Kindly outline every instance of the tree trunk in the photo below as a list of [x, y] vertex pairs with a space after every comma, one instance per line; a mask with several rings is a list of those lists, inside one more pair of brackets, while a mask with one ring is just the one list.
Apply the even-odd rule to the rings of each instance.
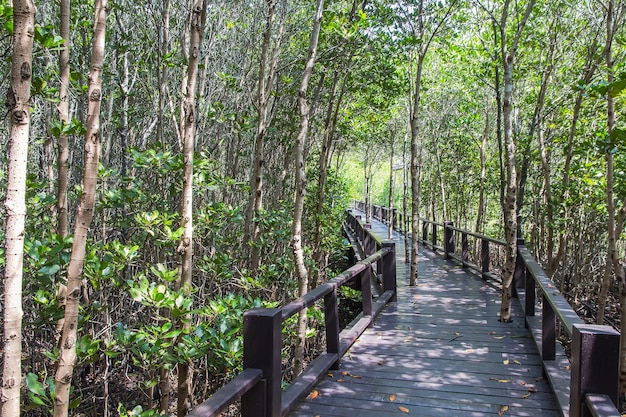
[[513, 105], [513, 79], [515, 59], [520, 36], [534, 6], [535, 0], [531, 0], [527, 5], [523, 19], [517, 24], [517, 32], [509, 50], [507, 52], [507, 41], [506, 30], [510, 1], [506, 0], [502, 13], [500, 24], [501, 55], [504, 74], [504, 91], [502, 109], [504, 128], [504, 141], [506, 165], [506, 187], [504, 219], [504, 226], [506, 243], [505, 250], [505, 260], [502, 272], [502, 287], [500, 317], [501, 322], [511, 322], [511, 302], [513, 278], [516, 260], [517, 238], [517, 180], [516, 157], [516, 143], [513, 134], [513, 119], [512, 115]]
[[411, 156], [410, 160], [411, 188], [411, 200], [412, 204], [411, 217], [412, 221], [411, 228], [411, 245], [410, 268], [410, 286], [417, 286], [419, 268], [418, 259], [419, 238], [420, 234], [419, 227], [419, 206], [420, 200], [419, 185], [419, 173], [420, 167], [418, 158], [421, 146], [419, 136], [419, 118], [418, 111], [420, 103], [421, 81], [425, 53], [420, 53], [418, 57], [418, 64], [415, 76], [415, 88], [413, 100], [411, 119]]
[[[184, 110], [183, 119], [183, 157], [184, 161], [183, 176], [183, 184], [181, 208], [181, 225], [183, 232], [177, 251], [180, 257], [180, 274], [178, 284], [179, 288], [189, 292], [192, 284], [193, 266], [193, 170], [196, 130], [197, 126], [196, 97], [198, 74], [198, 66], [202, 44], [202, 36], [206, 19], [207, 0], [194, 0], [190, 29], [189, 62], [187, 70], [185, 93], [182, 109]], [[192, 385], [193, 373], [189, 363], [178, 363], [178, 383], [177, 416], [185, 416], [191, 408]], [[183, 334], [188, 333], [191, 324], [189, 319], [182, 324]]]
[[[304, 158], [304, 148], [308, 133], [310, 107], [307, 102], [306, 97], [309, 82], [314, 69], [323, 11], [324, 0], [318, 0], [310, 42], [308, 55], [298, 95], [298, 106], [300, 114], [300, 129], [296, 140], [295, 155], [295, 165], [296, 186], [294, 216], [292, 227], [292, 247], [296, 272], [298, 280], [298, 296], [302, 297], [308, 292], [308, 272], [305, 265], [302, 241], [302, 219], [304, 208], [304, 202], [306, 194], [306, 180]], [[304, 349], [306, 341], [307, 311], [305, 308], [298, 315], [298, 335], [296, 345], [294, 363], [294, 377], [299, 376], [304, 367]]]
[[95, 6], [94, 34], [90, 65], [88, 96], [88, 109], [85, 138], [83, 191], [76, 216], [72, 252], [67, 274], [67, 295], [64, 322], [56, 374], [56, 392], [54, 404], [54, 417], [67, 417], [70, 398], [70, 392], [73, 370], [76, 358], [76, 348], [79, 305], [81, 294], [83, 264], [86, 252], [86, 243], [95, 208], [96, 188], [98, 176], [98, 167], [100, 152], [100, 112], [102, 96], [102, 73], [105, 51], [106, 16], [108, 4], [108, 0], [97, 0]]
[[[486, 170], [486, 149], [487, 147], [490, 129], [489, 109], [485, 113], [485, 128], [483, 132], [480, 150], [480, 160], [481, 170], [479, 190], [479, 195], [478, 208], [475, 226], [475, 233], [481, 233], [483, 228], [485, 208], [485, 192]], [[474, 253], [477, 253], [478, 239], [475, 239], [475, 246]]]
[[245, 225], [244, 248], [248, 243], [253, 243], [250, 253], [250, 267], [255, 276], [260, 263], [261, 249], [258, 245], [254, 244], [260, 232], [260, 226], [254, 219], [255, 214], [259, 213], [263, 206], [263, 179], [265, 162], [264, 149], [267, 127], [269, 103], [278, 59], [278, 52], [282, 35], [283, 23], [281, 23], [273, 55], [272, 61], [268, 62], [272, 40], [273, 25], [277, 0], [266, 0], [268, 7], [266, 19], [266, 26], [263, 38], [259, 69], [257, 100], [256, 106], [257, 112], [257, 124], [250, 182], [250, 194], [245, 219]]
[[[59, 68], [60, 74], [58, 115], [63, 127], [70, 123], [69, 108], [70, 58], [70, 28], [71, 0], [61, 0], [60, 5], [60, 34], [64, 41], [59, 53]], [[68, 235], [68, 207], [67, 198], [68, 182], [69, 142], [67, 134], [61, 131], [58, 138], [57, 183], [57, 233], [64, 238]]]
[[390, 169], [389, 184], [388, 207], [389, 212], [388, 217], [388, 234], [387, 238], [392, 241], [393, 237], [394, 215], [393, 209], [394, 205], [393, 203], [394, 189], [394, 152], [395, 132], [391, 132], [390, 151]]
[[10, 85], [7, 94], [7, 103], [10, 127], [10, 144], [8, 158], [8, 170], [5, 208], [7, 213], [5, 234], [6, 244], [5, 249], [3, 330], [3, 370], [0, 391], [0, 416], [11, 417], [20, 415], [21, 362], [22, 350], [22, 319], [23, 315], [22, 302], [24, 239], [24, 232], [26, 212], [26, 182], [30, 121], [30, 94], [32, 75], [32, 55], [36, 8], [33, 0], [15, 0], [13, 18], [14, 23], [13, 46]]

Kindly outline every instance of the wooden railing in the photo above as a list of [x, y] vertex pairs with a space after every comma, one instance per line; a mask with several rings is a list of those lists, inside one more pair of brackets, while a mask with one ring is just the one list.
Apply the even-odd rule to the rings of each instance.
[[[298, 399], [305, 395], [330, 369], [337, 369], [341, 358], [386, 304], [396, 299], [396, 266], [395, 245], [394, 241], [385, 241], [370, 231], [360, 218], [348, 211], [347, 223], [358, 237], [363, 247], [366, 258], [329, 281], [281, 308], [271, 309], [255, 309], [245, 312], [243, 334], [244, 345], [243, 372], [237, 376], [207, 400], [189, 413], [187, 417], [210, 417], [217, 416], [235, 402], [241, 398], [241, 417], [276, 417], [284, 415], [291, 409]], [[287, 389], [281, 389], [282, 378], [281, 373], [282, 324], [292, 316], [321, 300], [324, 299], [324, 312], [326, 339], [326, 352], [320, 355], [309, 364], [304, 373], [295, 379]], [[338, 311], [338, 288], [358, 279], [360, 283], [362, 296], [362, 311], [348, 327], [340, 331]], [[372, 299], [371, 276], [382, 276], [383, 294], [376, 298]]]
[[[525, 317], [525, 324], [530, 330], [542, 358], [544, 372], [552, 386], [564, 416], [578, 417], [585, 416], [611, 417], [622, 415], [617, 411], [618, 397], [618, 379], [620, 334], [610, 326], [589, 325], [582, 321], [527, 249], [523, 239], [517, 239], [517, 259], [512, 290], [514, 297], [519, 298]], [[422, 234], [419, 239], [421, 244], [443, 254], [444, 258], [456, 260], [464, 267], [480, 274], [483, 278], [501, 282], [499, 275], [490, 271], [492, 248], [505, 245], [504, 241], [454, 227], [452, 222], [437, 222], [420, 218]], [[480, 241], [480, 256], [475, 254], [474, 259], [480, 259], [480, 265], [470, 262], [469, 236]], [[571, 342], [571, 356], [569, 360], [557, 336], [557, 329], [561, 330]], [[372, 216], [384, 222], [389, 218], [389, 210], [380, 206], [372, 206]], [[362, 203], [355, 206], [365, 209]], [[542, 309], [536, 308], [539, 303]]]

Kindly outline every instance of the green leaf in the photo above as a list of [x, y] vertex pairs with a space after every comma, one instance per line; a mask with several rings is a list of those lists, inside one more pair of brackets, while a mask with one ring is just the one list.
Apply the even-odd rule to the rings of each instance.
[[47, 265], [49, 266], [45, 266], [40, 269], [39, 268], [38, 274], [43, 275], [51, 275], [55, 274], [60, 270], [60, 266], [58, 265]]
[[44, 386], [39, 380], [37, 375], [33, 373], [29, 373], [26, 379], [26, 383], [28, 390], [34, 394], [41, 396], [45, 396], [46, 394]]

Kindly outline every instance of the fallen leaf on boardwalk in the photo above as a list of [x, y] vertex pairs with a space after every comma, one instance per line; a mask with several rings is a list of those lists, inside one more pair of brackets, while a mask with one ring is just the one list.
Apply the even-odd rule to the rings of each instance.
[[383, 365], [384, 363], [384, 361], [382, 360], [378, 362], [378, 365]]
[[530, 397], [531, 394], [529, 393], [525, 394], [522, 396], [522, 399], [526, 399]]
[[466, 349], [465, 353], [473, 353], [474, 351], [474, 349]]
[[347, 376], [351, 374], [347, 371], [344, 371], [340, 374], [343, 376]]
[[553, 285], [549, 284], [548, 283], [547, 288], [552, 288], [552, 286]]
[[351, 375], [350, 375], [351, 377], [357, 379], [361, 379], [362, 377], [363, 376]]
[[504, 335], [502, 336], [493, 336], [494, 339], [501, 340], [505, 338], [506, 336]]
[[337, 380], [337, 382], [345, 382], [345, 380], [344, 379], [341, 379]]
[[522, 363], [518, 360], [513, 360], [514, 363], [518, 365], [522, 365]]
[[504, 366], [505, 365], [509, 365], [510, 362], [509, 359], [507, 359], [503, 361]]
[[399, 406], [398, 409], [402, 412], [409, 414], [410, 412], [410, 410], [409, 409], [405, 407]]
[[489, 379], [492, 380], [502, 383], [507, 383], [511, 381], [507, 379], [491, 378]]
[[565, 368], [565, 370], [570, 371], [571, 370], [571, 366], [569, 365], [568, 364]]
[[334, 376], [332, 373], [328, 373], [327, 376], [331, 378], [335, 377]]
[[389, 400], [392, 402], [396, 400], [396, 395], [394, 394], [392, 394], [389, 396]]
[[537, 391], [535, 387], [531, 386], [528, 387], [528, 392], [532, 393], [536, 393]]
[[308, 398], [309, 399], [314, 399], [319, 396], [319, 392], [317, 390], [313, 390], [315, 391], [312, 391]]
[[492, 335], [493, 335], [497, 333], [498, 332], [492, 331], [491, 331], [487, 334]]
[[509, 407], [506, 405], [502, 405], [498, 413], [499, 416], [502, 416], [507, 410], [508, 412]]
[[525, 386], [527, 384], [526, 381], [522, 381], [521, 380], [520, 385]]

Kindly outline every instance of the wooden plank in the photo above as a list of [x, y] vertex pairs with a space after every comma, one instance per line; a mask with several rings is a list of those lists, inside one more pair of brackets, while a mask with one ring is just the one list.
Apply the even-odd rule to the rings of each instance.
[[250, 368], [245, 370], [234, 378], [228, 383], [214, 394], [207, 400], [192, 410], [186, 417], [203, 417], [217, 415], [228, 408], [234, 402], [240, 398], [260, 381], [263, 374], [263, 370]]

